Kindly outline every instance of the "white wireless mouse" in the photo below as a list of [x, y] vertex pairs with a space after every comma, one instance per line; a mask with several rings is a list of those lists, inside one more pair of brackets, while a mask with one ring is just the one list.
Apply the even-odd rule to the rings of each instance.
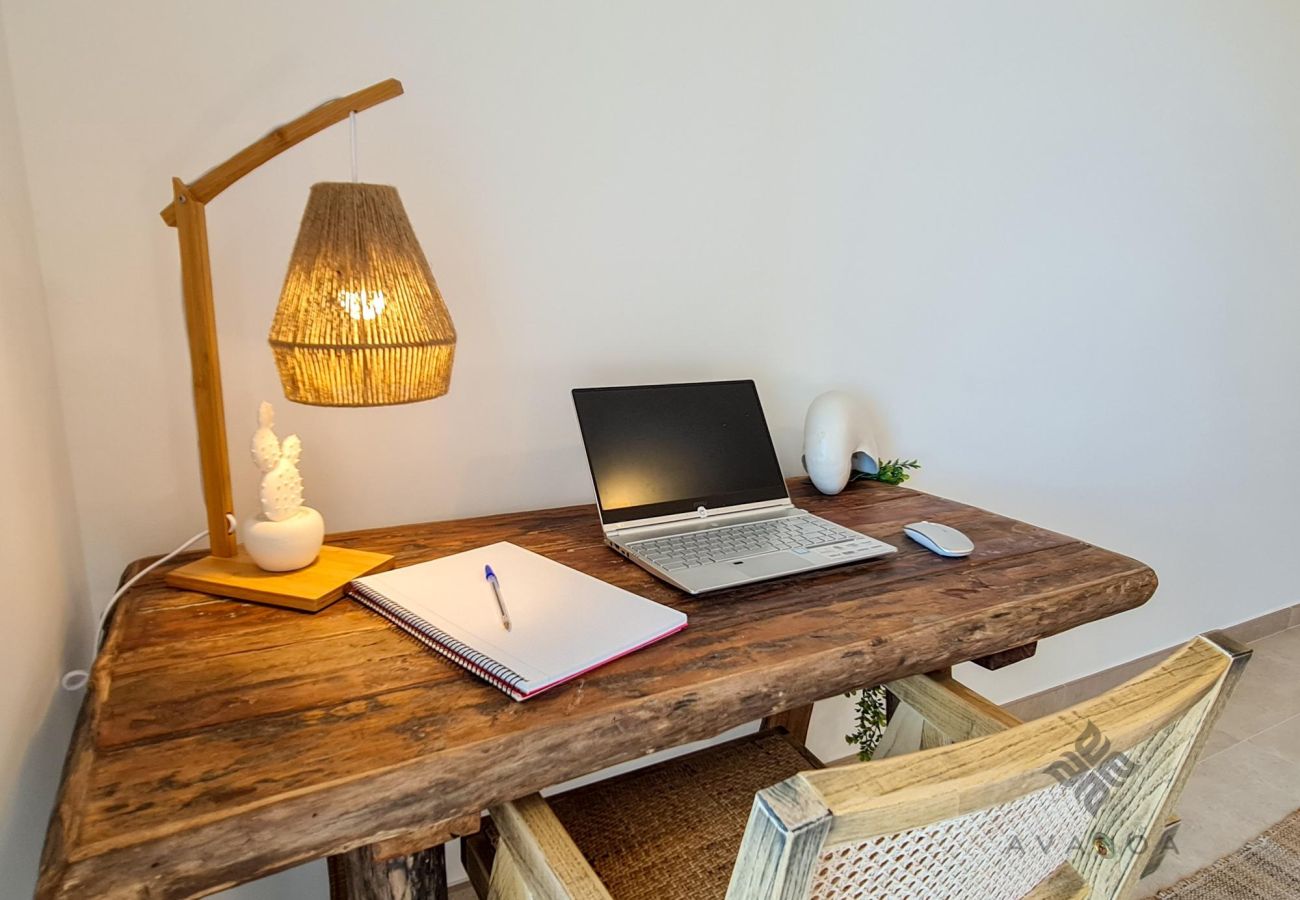
[[974, 550], [974, 544], [965, 534], [949, 526], [925, 521], [904, 525], [904, 530], [907, 536], [931, 551], [945, 557], [966, 557]]

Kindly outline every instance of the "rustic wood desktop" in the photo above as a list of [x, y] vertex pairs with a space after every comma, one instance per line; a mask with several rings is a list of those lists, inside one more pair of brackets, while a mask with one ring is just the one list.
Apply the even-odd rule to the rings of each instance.
[[[1142, 605], [1156, 588], [1154, 572], [1132, 559], [1034, 526], [916, 491], [878, 484], [856, 484], [837, 497], [823, 497], [801, 479], [790, 482], [795, 501], [810, 511], [899, 546], [891, 557], [693, 598], [668, 587], [604, 547], [593, 507], [581, 506], [352, 533], [337, 539], [343, 545], [395, 554], [401, 566], [506, 539], [688, 613], [686, 631], [522, 704], [443, 661], [347, 599], [312, 615], [177, 590], [153, 574], [121, 600], [93, 674], [71, 745], [42, 858], [37, 898], [174, 898], [199, 896], [320, 857], [330, 857], [331, 894], [355, 899], [446, 896], [442, 842], [477, 829], [479, 810], [565, 780], [764, 717], [804, 733], [812, 700], [974, 659], [992, 667], [1026, 657], [1038, 639]], [[949, 523], [971, 536], [977, 550], [967, 559], [941, 559], [905, 538], [901, 526], [923, 518]]]

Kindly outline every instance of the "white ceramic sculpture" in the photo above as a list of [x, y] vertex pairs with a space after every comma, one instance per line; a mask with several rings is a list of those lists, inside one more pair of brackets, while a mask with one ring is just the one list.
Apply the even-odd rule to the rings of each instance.
[[804, 466], [817, 489], [825, 494], [837, 494], [844, 489], [854, 471], [876, 474], [879, 470], [879, 455], [863, 406], [851, 395], [842, 391], [830, 391], [817, 396], [809, 407], [805, 420], [803, 454]]
[[262, 513], [246, 519], [241, 530], [244, 547], [257, 565], [266, 571], [279, 572], [303, 568], [315, 560], [323, 543], [324, 523], [319, 512], [302, 504], [302, 480], [297, 467], [301, 452], [301, 440], [295, 435], [290, 435], [281, 443], [273, 431], [274, 413], [270, 403], [261, 402], [258, 412], [258, 427], [252, 437], [252, 456], [262, 474], [259, 491]]

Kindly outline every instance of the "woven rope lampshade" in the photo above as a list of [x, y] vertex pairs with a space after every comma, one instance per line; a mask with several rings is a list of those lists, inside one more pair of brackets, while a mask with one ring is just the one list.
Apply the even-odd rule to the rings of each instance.
[[319, 406], [376, 406], [414, 402], [439, 397], [448, 391], [456, 341], [453, 323], [394, 186], [359, 183], [317, 183], [311, 190], [269, 337], [286, 397], [292, 401]]

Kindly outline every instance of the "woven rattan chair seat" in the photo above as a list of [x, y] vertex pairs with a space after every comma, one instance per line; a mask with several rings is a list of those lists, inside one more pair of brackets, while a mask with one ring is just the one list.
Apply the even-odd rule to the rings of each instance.
[[[548, 798], [551, 808], [616, 900], [704, 900], [724, 898], [756, 792], [804, 770], [823, 767], [820, 761], [780, 729], [761, 732]], [[495, 840], [490, 824], [484, 830]]]

